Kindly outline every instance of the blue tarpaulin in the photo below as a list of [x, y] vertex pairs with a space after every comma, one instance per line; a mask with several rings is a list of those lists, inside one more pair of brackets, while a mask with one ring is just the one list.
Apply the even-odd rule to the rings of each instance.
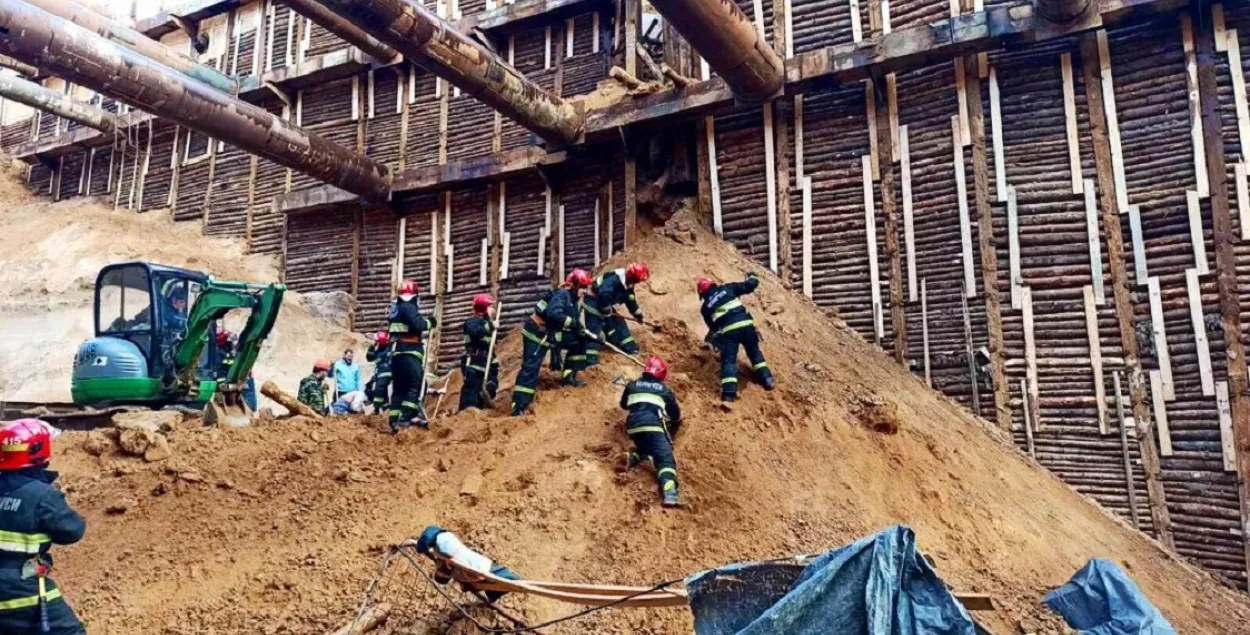
[[916, 549], [914, 532], [906, 526], [896, 526], [820, 556], [805, 566], [792, 562], [771, 562], [740, 564], [695, 574], [686, 580], [697, 635], [972, 635], [976, 634], [971, 617]]
[[1044, 601], [1052, 610], [1064, 617], [1070, 626], [1089, 635], [1176, 635], [1174, 628], [1140, 591], [1128, 575], [1114, 563], [1104, 559], [1093, 559], [1077, 572], [1069, 582], [1045, 595]]

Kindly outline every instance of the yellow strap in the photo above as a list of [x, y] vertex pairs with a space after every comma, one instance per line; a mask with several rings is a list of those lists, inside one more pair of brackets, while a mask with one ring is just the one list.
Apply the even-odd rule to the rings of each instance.
[[648, 404], [657, 406], [663, 409], [666, 405], [664, 399], [658, 395], [650, 393], [633, 393], [628, 396], [626, 403], [627, 407], [642, 404]]
[[522, 329], [522, 333], [525, 338], [530, 340], [542, 346], [546, 346], [546, 338], [540, 338], [526, 330]]
[[6, 531], [0, 531], [0, 551], [4, 551], [31, 554], [39, 553], [42, 546], [51, 543], [51, 539], [48, 535], [40, 533], [31, 534]]
[[665, 434], [667, 434], [667, 430], [662, 426], [643, 426], [639, 427], [627, 429], [627, 434], [631, 436], [637, 434], [655, 432]]
[[[40, 595], [31, 595], [33, 596], [22, 597], [4, 601], [0, 601], [0, 611], [12, 610], [35, 607], [39, 605]], [[44, 594], [45, 601], [50, 602], [62, 599], [62, 592], [58, 589], [53, 589]]]

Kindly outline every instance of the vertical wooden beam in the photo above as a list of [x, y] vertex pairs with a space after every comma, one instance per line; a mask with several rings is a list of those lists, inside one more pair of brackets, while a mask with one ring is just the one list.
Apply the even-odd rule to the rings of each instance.
[[[1250, 574], [1250, 463], [1250, 397], [1247, 393], [1247, 367], [1242, 335], [1239, 285], [1237, 272], [1236, 237], [1233, 232], [1229, 198], [1221, 113], [1218, 108], [1218, 87], [1213, 48], [1214, 44], [1211, 32], [1205, 29], [1196, 38], [1197, 71], [1202, 110], [1202, 124], [1206, 155], [1206, 171], [1210, 178], [1210, 196], [1216, 256], [1216, 277], [1227, 364], [1227, 387], [1230, 402], [1229, 413], [1235, 456], [1233, 466], [1238, 476], [1241, 524], [1247, 574]], [[1217, 400], [1221, 388], [1217, 384]]]
[[914, 221], [914, 209], [912, 197], [912, 181], [911, 176], [909, 131], [907, 126], [900, 126], [900, 164], [904, 233], [907, 267], [907, 284], [909, 301], [914, 302], [918, 300], [916, 255]]
[[977, 366], [969, 306], [967, 301], [968, 295], [965, 289], [965, 284], [961, 279], [960, 284], [960, 294], [961, 308], [964, 330], [965, 353], [969, 374], [973, 412], [978, 416], [982, 416], [979, 389], [979, 379], [977, 371]]
[[1075, 99], [1075, 87], [1071, 53], [1061, 53], [1060, 58], [1065, 116], [1065, 125], [1069, 155], [1069, 165], [1071, 176], [1073, 193], [1082, 193], [1084, 188], [1080, 152], [1077, 113]]
[[[770, 106], [773, 110], [773, 126], [775, 135], [776, 165], [776, 207], [779, 241], [780, 275], [788, 288], [793, 280], [794, 263], [793, 256], [791, 208], [792, 210], [790, 168], [789, 164], [790, 144], [789, 121], [782, 106], [784, 100], [775, 100]], [[773, 33], [773, 49], [785, 59], [793, 56], [791, 31], [792, 25], [790, 0], [774, 0]], [[801, 96], [794, 101], [801, 101]]]
[[1180, 21], [1183, 47], [1185, 58], [1189, 105], [1190, 123], [1196, 187], [1197, 194], [1205, 199], [1209, 194], [1209, 183], [1204, 146], [1202, 123], [1201, 119], [1202, 101], [1198, 83], [1197, 58], [1194, 43], [1193, 23], [1189, 15], [1181, 14]]
[[1200, 193], [1190, 189], [1187, 193], [1187, 206], [1191, 244], [1195, 262], [1195, 267], [1200, 275], [1205, 275], [1209, 273], [1209, 267], [1205, 244], [1205, 234], [1202, 219]]
[[[706, 118], [701, 118], [696, 121], [696, 152], [698, 167], [698, 202], [699, 216], [704, 222], [707, 227], [713, 227], [712, 189], [710, 164], [713, 159], [709, 154], [714, 148], [707, 130]], [[628, 215], [628, 201], [626, 213]]]
[[1087, 227], [1087, 236], [1091, 270], [1091, 282], [1094, 298], [1098, 305], [1105, 305], [1105, 289], [1101, 250], [1101, 239], [1098, 220], [1098, 214], [1096, 198], [1093, 181], [1091, 180], [1083, 186], [1085, 200]]
[[1140, 208], [1136, 205], [1130, 205], [1128, 211], [1130, 226], [1130, 237], [1133, 255], [1135, 279], [1138, 286], [1145, 286], [1149, 280], [1141, 220]]
[[969, 297], [976, 296], [972, 241], [971, 213], [968, 206], [967, 180], [963, 148], [960, 143], [959, 116], [951, 116], [953, 161], [955, 175], [957, 203], [959, 214], [961, 249], [961, 262], [965, 289]]
[[1122, 458], [1131, 517], [1134, 528], [1140, 530], [1140, 525], [1136, 493], [1135, 481], [1129, 449], [1128, 434], [1128, 423], [1125, 413], [1122, 388], [1121, 375], [1120, 371], [1115, 371], [1113, 377], [1118, 424], [1120, 431]]
[[991, 111], [991, 127], [993, 142], [996, 192], [996, 200], [1001, 202], [1007, 199], [1007, 182], [1005, 170], [1005, 158], [1001, 111], [1000, 94], [997, 78], [996, 69], [990, 68], [988, 73], [989, 91], [989, 99]]
[[1234, 29], [1226, 32], [1226, 50], [1228, 58], [1238, 125], [1239, 147], [1241, 151], [1241, 160], [1245, 161], [1250, 151], [1250, 106], [1247, 102], [1247, 91], [1240, 49], [1238, 32]]
[[641, 0], [623, 0], [625, 16], [624, 25], [624, 58], [623, 63], [625, 71], [632, 76], [637, 77], [637, 52], [638, 31], [640, 20]]
[[812, 182], [811, 177], [802, 177], [802, 202], [803, 206], [802, 235], [802, 285], [803, 293], [810, 299], [813, 295], [813, 272], [812, 267], [813, 263], [812, 248], [813, 244], [812, 225]]
[[1027, 380], [1021, 380], [1020, 384], [1023, 425], [1025, 431], [1027, 452], [1031, 458], [1036, 459], [1036, 454], [1034, 438], [1034, 428], [1031, 419], [1031, 407], [1028, 394], [1027, 384]]
[[[879, 137], [878, 146], [881, 151], [878, 155], [882, 209], [885, 235], [884, 239], [885, 255], [889, 262], [890, 272], [889, 294], [892, 326], [894, 333], [894, 356], [897, 363], [905, 366], [907, 353], [907, 328], [904, 310], [904, 283], [902, 273], [902, 257], [899, 242], [899, 223], [895, 187], [895, 164], [886, 157], [897, 156], [894, 146], [896, 139], [889, 134], [891, 120], [896, 111], [879, 105], [876, 114]], [[884, 87], [878, 82], [878, 90]]]
[[[1083, 290], [1087, 337], [1089, 343], [1090, 359], [1100, 434], [1109, 434], [1108, 414], [1106, 405], [1105, 384], [1101, 351], [1100, 332], [1098, 324], [1096, 293], [1092, 286], [1086, 286]], [[1119, 384], [1117, 371], [1116, 387], [1117, 391], [1117, 403], [1119, 400]]]
[[[354, 301], [359, 298], [360, 278], [360, 264], [363, 218], [363, 209], [358, 207], [353, 216], [352, 240], [351, 285], [349, 290]], [[357, 303], [353, 302], [352, 307], [348, 314], [348, 330], [354, 329], [357, 316]]]
[[776, 159], [775, 145], [776, 139], [774, 113], [772, 103], [762, 106], [765, 159], [766, 210], [768, 234], [768, 267], [774, 273], [780, 273], [779, 263], [777, 186]]
[[1173, 456], [1173, 450], [1170, 432], [1170, 425], [1168, 419], [1166, 401], [1162, 381], [1162, 374], [1158, 371], [1150, 371], [1149, 373], [1152, 402], [1159, 434], [1160, 456]]
[[415, 71], [413, 67], [406, 65], [401, 65], [395, 68], [403, 69], [407, 72], [397, 71], [398, 75], [399, 88], [401, 96], [400, 107], [400, 132], [397, 169], [402, 172], [407, 166], [408, 140], [410, 125], [411, 104], [415, 99]]
[[1036, 430], [1042, 430], [1042, 421], [1040, 411], [1040, 390], [1038, 378], [1037, 348], [1034, 332], [1034, 315], [1031, 288], [1026, 286], [1021, 289], [1021, 303], [1026, 369], [1026, 376], [1030, 407], [1030, 416]]
[[1156, 356], [1163, 380], [1164, 396], [1168, 402], [1175, 400], [1175, 393], [1170, 355], [1167, 342], [1166, 325], [1162, 302], [1160, 280], [1156, 277], [1152, 277], [1147, 280], [1151, 327]]
[[1204, 396], [1213, 396], [1215, 388], [1210, 349], [1205, 325], [1203, 303], [1198, 270], [1190, 268], [1186, 270], [1186, 283], [1189, 307], [1202, 390]]
[[920, 294], [921, 310], [922, 332], [923, 364], [925, 381], [928, 386], [932, 387], [928, 316], [927, 289], [926, 279], [922, 278], [920, 282]]
[[1021, 305], [1021, 290], [1024, 285], [1021, 267], [1021, 253], [1019, 233], [1019, 222], [1016, 189], [1012, 186], [1007, 187], [1007, 212], [1008, 252], [1011, 305], [1013, 309], [1019, 309]]
[[[631, 155], [627, 155], [624, 166], [624, 242], [626, 250], [637, 242], [637, 168], [635, 159]], [[609, 226], [609, 235], [612, 230]], [[702, 178], [700, 185], [702, 190]]]
[[866, 117], [868, 122], [869, 144], [872, 169], [872, 176], [874, 180], [879, 179], [880, 152], [878, 147], [877, 108], [877, 91], [872, 80], [864, 81], [865, 91]]
[[247, 196], [245, 223], [245, 247], [248, 253], [253, 251], [254, 231], [254, 222], [253, 209], [255, 205], [255, 197], [256, 177], [259, 158], [255, 155], [251, 155], [249, 161], [248, 189]]
[[[1006, 432], [1011, 430], [1011, 416], [1008, 384], [1006, 378], [1004, 344], [1001, 314], [1001, 299], [998, 287], [998, 270], [992, 219], [992, 209], [990, 205], [984, 119], [981, 98], [981, 81], [974, 64], [969, 64], [967, 70], [967, 92], [978, 224], [978, 231], [982, 278], [985, 300], [988, 342], [997, 425]], [[961, 202], [966, 206], [966, 200]]]
[[883, 311], [880, 293], [879, 267], [876, 235], [875, 214], [875, 207], [871, 163], [871, 156], [863, 155], [862, 160], [864, 208], [865, 218], [866, 244], [868, 255], [870, 294], [872, 306], [874, 329], [874, 342], [879, 344], [884, 335], [883, 318]]
[[1080, 48], [1089, 119], [1094, 150], [1098, 188], [1103, 194], [1101, 201], [1103, 232], [1106, 238], [1111, 269], [1110, 274], [1125, 367], [1128, 373], [1128, 387], [1146, 481], [1153, 527], [1160, 541], [1169, 549], [1173, 548], [1171, 520], [1161, 479], [1158, 453], [1155, 445], [1154, 430], [1146, 400], [1145, 378], [1140, 362], [1132, 299], [1125, 265], [1119, 202], [1110, 194], [1117, 191], [1115, 163], [1113, 157], [1107, 106], [1103, 98], [1103, 80], [1099, 56], [1099, 40], [1106, 37], [1087, 34], [1080, 37]]
[[714, 117], [708, 115], [704, 120], [704, 124], [710, 179], [709, 177], [712, 216], [712, 226], [715, 233], [719, 237], [723, 237], [723, 223], [715, 138]]
[[[1128, 203], [1122, 150], [1111, 65], [1111, 58], [1108, 38], [1105, 30], [1098, 30], [1096, 34], [1096, 51], [1089, 52], [1098, 60], [1101, 102], [1104, 107], [1103, 117], [1108, 136], [1114, 181], [1114, 190], [1100, 188], [1103, 192], [1114, 191], [1118, 212], [1123, 213], [1128, 207]], [[1083, 60], [1091, 57], [1082, 49]], [[1086, 88], [1087, 92], [1091, 89], [1087, 83]]]

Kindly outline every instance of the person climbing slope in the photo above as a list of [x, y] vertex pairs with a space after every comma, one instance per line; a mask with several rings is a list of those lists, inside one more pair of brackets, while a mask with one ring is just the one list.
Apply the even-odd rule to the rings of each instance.
[[391, 358], [391, 339], [388, 331], [380, 331], [375, 334], [373, 342], [366, 351], [366, 361], [374, 363], [374, 374], [366, 386], [366, 394], [370, 399], [373, 405], [375, 413], [381, 413], [390, 400], [390, 387], [392, 379]]
[[584, 384], [577, 379], [577, 373], [585, 361], [584, 338], [594, 338], [580, 323], [578, 313], [579, 293], [591, 284], [590, 274], [581, 269], [573, 269], [566, 278], [565, 282], [554, 288], [536, 304], [530, 319], [522, 326], [523, 346], [523, 358], [513, 391], [511, 416], [521, 416], [532, 402], [536, 394], [541, 365], [550, 347], [556, 346], [568, 351], [563, 372], [564, 384], [579, 386]]
[[745, 349], [756, 378], [767, 391], [775, 388], [775, 381], [760, 349], [760, 339], [751, 316], [742, 303], [740, 297], [754, 292], [760, 282], [756, 272], [749, 272], [744, 282], [719, 284], [709, 277], [701, 277], [697, 282], [697, 290], [702, 301], [701, 314], [710, 331], [705, 340], [718, 350], [720, 356], [722, 397], [725, 402], [735, 401], [738, 387], [738, 354], [739, 346]]
[[[627, 268], [608, 271], [599, 276], [589, 290], [583, 303], [586, 328], [598, 337], [602, 336], [618, 348], [629, 354], [636, 354], [639, 349], [625, 320], [614, 311], [617, 305], [624, 304], [634, 319], [641, 323], [643, 319], [643, 314], [638, 304], [634, 289], [636, 285], [649, 279], [649, 269], [645, 263], [632, 263]], [[599, 360], [599, 346], [597, 341], [589, 341], [586, 346], [587, 366], [595, 366]]]
[[490, 308], [495, 301], [491, 294], [479, 294], [473, 297], [473, 316], [468, 319], [464, 326], [464, 352], [461, 358], [461, 369], [463, 381], [460, 397], [459, 410], [464, 410], [471, 407], [481, 408], [486, 406], [482, 398], [483, 387], [490, 399], [494, 399], [498, 383], [499, 361], [490, 349], [494, 326], [491, 320]]
[[661, 357], [653, 356], [646, 361], [641, 377], [629, 383], [623, 392], [620, 401], [620, 407], [628, 412], [626, 420], [626, 433], [634, 443], [636, 449], [628, 454], [627, 467], [631, 469], [643, 461], [649, 460], [654, 464], [664, 507], [679, 507], [677, 471], [673, 450], [672, 437], [682, 424], [682, 415], [675, 395], [665, 383], [667, 375], [667, 365]]
[[393, 392], [389, 414], [392, 433], [397, 433], [400, 428], [410, 427], [415, 420], [417, 427], [425, 428], [429, 426], [424, 413], [425, 375], [424, 371], [425, 353], [424, 334], [437, 327], [437, 321], [433, 316], [426, 318], [420, 314], [417, 295], [420, 289], [414, 280], [404, 280], [397, 289], [397, 296], [391, 308], [388, 329], [393, 342], [391, 363], [393, 376]]

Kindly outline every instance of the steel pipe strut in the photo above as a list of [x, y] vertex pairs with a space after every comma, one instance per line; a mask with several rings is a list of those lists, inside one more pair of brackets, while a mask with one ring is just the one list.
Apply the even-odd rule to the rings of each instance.
[[8, 74], [0, 74], [0, 97], [21, 103], [36, 109], [50, 113], [114, 136], [122, 127], [117, 116], [100, 108], [73, 100], [70, 96], [50, 89], [36, 83]]
[[752, 22], [732, 0], [652, 0], [651, 4], [691, 45], [727, 84], [739, 100], [751, 103], [765, 102], [780, 90], [784, 79], [784, 64]]
[[291, 125], [265, 110], [193, 80], [76, 25], [19, 0], [0, 0], [0, 52], [113, 98], [268, 159], [371, 200], [386, 200], [390, 194], [386, 168], [376, 161], [318, 135]]
[[481, 101], [547, 140], [560, 144], [569, 144], [578, 140], [584, 125], [584, 117], [571, 103], [546, 91], [525, 77], [488, 48], [466, 36], [413, 0], [321, 0], [326, 7], [405, 55], [408, 59]]
[[329, 9], [316, 0], [282, 0], [290, 9], [316, 23], [350, 44], [355, 46], [379, 62], [387, 63], [395, 59], [399, 54], [396, 50], [379, 41], [371, 35]]
[[31, 5], [72, 22], [85, 29], [187, 76], [230, 94], [238, 94], [239, 86], [237, 80], [211, 67], [201, 64], [187, 56], [183, 55], [135, 30], [121, 25], [89, 9], [68, 0], [25, 0]]

